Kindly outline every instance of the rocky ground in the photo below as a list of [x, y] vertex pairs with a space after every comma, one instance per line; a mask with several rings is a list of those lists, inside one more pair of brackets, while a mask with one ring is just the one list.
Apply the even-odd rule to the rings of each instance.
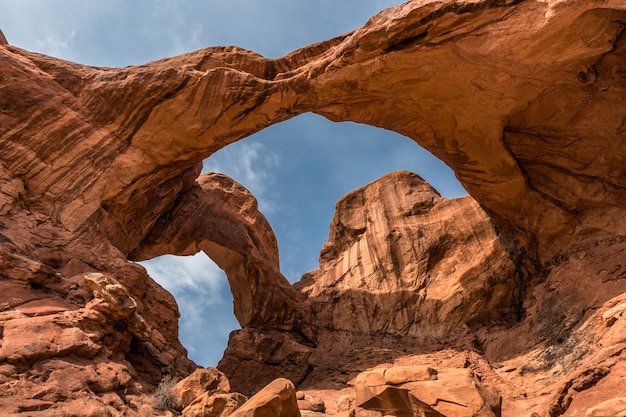
[[[121, 69], [88, 67], [15, 48], [0, 33], [0, 414], [8, 416], [253, 416], [342, 415], [373, 416], [626, 416], [626, 40], [626, 6], [619, 0], [433, 1], [415, 0], [379, 13], [355, 31], [272, 60], [235, 47], [208, 48], [176, 57]], [[305, 112], [315, 112], [335, 121], [350, 120], [394, 130], [424, 146], [450, 166], [471, 196], [446, 200], [415, 174], [395, 171], [340, 199], [318, 267], [291, 286], [279, 271], [276, 239], [251, 194], [230, 178], [217, 174], [200, 175], [200, 162], [215, 151], [262, 128]], [[227, 273], [241, 330], [233, 334], [218, 369], [199, 370], [178, 341], [177, 303], [134, 262], [165, 254], [192, 254], [203, 250]]]

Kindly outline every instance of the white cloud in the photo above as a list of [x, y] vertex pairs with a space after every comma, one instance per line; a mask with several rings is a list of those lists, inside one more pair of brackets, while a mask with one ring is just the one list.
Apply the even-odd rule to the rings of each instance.
[[181, 3], [180, 1], [162, 0], [158, 0], [154, 3], [154, 7], [150, 9], [151, 15], [150, 20], [159, 22], [160, 31], [155, 32], [152, 25], [147, 26], [146, 30], [148, 38], [155, 40], [158, 38], [164, 39], [163, 50], [166, 56], [172, 56], [198, 49], [204, 46], [201, 39], [203, 31], [202, 25], [189, 9], [189, 3]]
[[151, 277], [166, 289], [174, 294], [184, 294], [188, 292], [199, 294], [203, 296], [208, 302], [221, 302], [219, 295], [227, 283], [227, 281], [224, 273], [204, 252], [200, 252], [192, 256], [182, 256], [164, 255], [141, 263], [146, 269]]
[[230, 303], [211, 304], [198, 295], [190, 295], [186, 297], [178, 297], [179, 307], [181, 315], [179, 332], [181, 341], [189, 351], [189, 356], [195, 361], [204, 366], [215, 366], [221, 357], [222, 352], [226, 347], [229, 335], [232, 330], [240, 328], [233, 314], [232, 299], [226, 300]]
[[188, 349], [189, 357], [202, 366], [216, 366], [227, 344], [229, 333], [239, 327], [233, 313], [232, 297], [225, 274], [210, 258], [201, 252], [193, 256], [180, 256], [166, 255], [147, 261], [141, 262], [148, 272], [150, 276], [172, 294], [176, 299], [181, 316], [179, 322], [179, 333], [181, 342]]
[[276, 180], [272, 172], [275, 167], [279, 166], [281, 159], [277, 153], [267, 151], [264, 144], [257, 142], [237, 142], [221, 150], [204, 161], [203, 173], [210, 172], [219, 172], [229, 176], [243, 185], [257, 198], [261, 213], [270, 213], [275, 211], [276, 206], [269, 191]]

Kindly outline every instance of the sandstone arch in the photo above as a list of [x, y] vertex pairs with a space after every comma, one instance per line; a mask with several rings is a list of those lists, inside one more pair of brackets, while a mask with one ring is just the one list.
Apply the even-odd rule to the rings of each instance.
[[168, 253], [179, 255], [192, 255], [202, 250], [226, 272], [234, 298], [235, 315], [241, 325], [263, 329], [269, 326], [287, 331], [298, 330], [303, 316], [299, 306], [302, 299], [280, 272], [276, 239], [265, 217], [259, 212], [256, 199], [244, 187], [222, 174], [210, 173], [201, 175], [193, 188], [178, 200], [167, 216], [161, 218], [142, 242], [129, 256], [134, 260], [145, 260]]
[[[5, 92], [5, 100], [21, 97], [20, 103], [39, 103], [54, 116], [19, 127], [8, 119], [3, 132], [32, 133], [46, 149], [32, 146], [25, 180], [29, 186], [28, 200], [39, 207], [52, 207], [51, 215], [73, 231], [95, 215], [121, 251], [131, 250], [149, 230], [159, 211], [155, 206], [139, 225], [137, 213], [146, 214], [148, 200], [139, 190], [156, 189], [167, 179], [187, 185], [189, 181], [173, 179], [215, 150], [266, 126], [309, 110], [335, 120], [353, 120], [391, 129], [416, 140], [452, 167], [470, 194], [475, 197], [512, 241], [536, 241], [544, 258], [565, 245], [573, 231], [568, 225], [600, 208], [607, 215], [616, 215], [623, 204], [619, 173], [606, 167], [623, 166], [620, 154], [602, 151], [622, 141], [620, 112], [594, 103], [621, 102], [623, 96], [620, 67], [622, 11], [590, 3], [571, 5], [555, 12], [552, 5], [523, 2], [506, 7], [498, 2], [468, 8], [442, 2], [421, 7], [414, 3], [380, 13], [361, 29], [273, 60], [236, 48], [211, 48], [142, 66], [122, 69], [89, 68], [28, 53], [9, 46], [2, 49], [15, 81]], [[586, 172], [574, 175], [568, 159], [531, 164], [533, 156], [522, 150], [533, 146], [546, 152], [564, 145], [574, 153], [589, 140], [598, 150], [593, 159], [576, 161]], [[57, 83], [23, 91], [21, 78], [33, 76], [43, 70]], [[544, 169], [572, 184], [567, 195], [539, 180]], [[89, 178], [58, 190], [60, 178], [70, 167]], [[597, 178], [608, 192], [602, 208], [586, 195], [603, 193], [588, 182]], [[16, 141], [3, 147], [3, 160], [11, 162], [20, 151]], [[604, 119], [606, 127], [600, 134], [586, 120]], [[498, 31], [505, 15], [506, 25], [524, 28], [521, 32]], [[8, 108], [7, 117], [27, 110], [14, 102]], [[614, 233], [599, 223], [586, 231]], [[554, 97], [568, 97], [569, 104], [555, 101]], [[58, 119], [68, 121], [63, 129], [58, 128]], [[53, 161], [56, 169], [53, 173], [45, 166]], [[577, 115], [583, 110], [590, 116], [582, 120]]]
[[[617, 388], [623, 356], [623, 266], [626, 204], [625, 102], [625, 5], [618, 1], [553, 1], [412, 2], [381, 12], [359, 30], [302, 49], [275, 60], [233, 47], [211, 48], [139, 66], [117, 69], [88, 67], [35, 54], [0, 42], [0, 262], [3, 288], [20, 296], [7, 304], [1, 357], [27, 388], [26, 369], [38, 360], [57, 367], [59, 355], [74, 355], [82, 361], [117, 363], [120, 376], [133, 367], [145, 371], [115, 386], [139, 391], [173, 369], [183, 373], [192, 368], [176, 338], [175, 328], [149, 334], [165, 299], [168, 320], [174, 321], [175, 304], [149, 282], [146, 274], [126, 264], [128, 254], [139, 257], [155, 242], [150, 233], [168, 229], [162, 222], [187, 198], [202, 203], [205, 190], [197, 182], [200, 161], [212, 152], [267, 126], [305, 112], [314, 112], [333, 120], [351, 120], [386, 128], [410, 137], [447, 163], [496, 225], [502, 242], [530, 292], [520, 300], [527, 308], [527, 319], [513, 329], [478, 328], [475, 341], [487, 359], [510, 363], [515, 352], [525, 352], [538, 365], [523, 372], [549, 376], [556, 398], [544, 399], [539, 388], [528, 396], [541, 399], [536, 407], [553, 415], [564, 415], [575, 394], [569, 387], [593, 388], [603, 378]], [[269, 358], [290, 361], [300, 377], [314, 371], [298, 364], [316, 362], [310, 329], [300, 323], [301, 299], [278, 280], [274, 292], [284, 308], [277, 317], [239, 313], [243, 321], [276, 332], [298, 330], [297, 340], [284, 332], [273, 337], [294, 354]], [[31, 334], [46, 326], [69, 340], [67, 349], [54, 350], [52, 344], [40, 343], [35, 353], [17, 349], [20, 333]], [[238, 254], [194, 238], [191, 243], [181, 242], [183, 253], [190, 243], [213, 254], [227, 269], [247, 266]], [[506, 379], [489, 368], [487, 374], [514, 398], [525, 396], [513, 385], [527, 381], [523, 373]], [[121, 317], [111, 296], [100, 298], [107, 286], [134, 300]], [[87, 288], [84, 277], [101, 270], [103, 290]], [[249, 251], [264, 247], [241, 234], [239, 245]], [[113, 389], [92, 374], [94, 389]], [[558, 373], [555, 357], [569, 366], [568, 374]], [[569, 342], [588, 348], [582, 355], [569, 349]], [[45, 300], [43, 318], [26, 319], [42, 312], [39, 300]], [[271, 271], [265, 263], [258, 263], [254, 271]], [[480, 368], [482, 362], [468, 356], [467, 362]], [[273, 249], [265, 246], [264, 256], [272, 258]], [[540, 273], [519, 266], [533, 264]], [[587, 356], [592, 368], [582, 369]], [[366, 344], [372, 335], [361, 335]]]

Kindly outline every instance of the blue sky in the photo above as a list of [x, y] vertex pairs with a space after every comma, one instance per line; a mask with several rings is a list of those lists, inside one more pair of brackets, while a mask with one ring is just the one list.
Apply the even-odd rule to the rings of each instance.
[[[116, 67], [137, 64], [214, 45], [237, 45], [269, 57], [277, 57], [311, 43], [321, 41], [360, 27], [369, 17], [383, 9], [401, 3], [393, 0], [203, 0], [119, 0], [97, 1], [73, 0], [0, 0], [0, 28], [12, 45], [89, 65]], [[326, 240], [336, 201], [348, 192], [372, 181], [390, 171], [405, 169], [418, 173], [448, 198], [466, 194], [448, 167], [406, 137], [381, 129], [353, 123], [333, 123], [315, 114], [307, 114], [273, 126], [217, 152], [206, 160], [204, 171], [221, 171], [242, 183], [257, 197], [261, 211], [265, 214], [277, 235], [283, 274], [292, 282], [297, 281], [303, 273], [316, 267], [320, 248]], [[192, 359], [202, 366], [215, 366], [221, 357], [230, 331], [239, 327], [232, 313], [232, 298], [224, 273], [202, 253], [192, 257], [167, 256], [143, 263], [153, 278], [175, 295], [181, 311], [180, 336]]]

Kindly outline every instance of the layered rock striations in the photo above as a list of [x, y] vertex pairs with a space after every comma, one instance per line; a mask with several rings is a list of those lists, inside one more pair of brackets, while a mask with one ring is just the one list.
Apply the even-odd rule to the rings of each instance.
[[[621, 69], [623, 6], [618, 2], [531, 2], [411, 3], [382, 12], [356, 31], [273, 60], [236, 48], [211, 48], [141, 66], [116, 69], [86, 67], [37, 55], [9, 46], [3, 48], [5, 80], [3, 87], [3, 158], [11, 172], [19, 172], [28, 183], [29, 199], [66, 227], [74, 231], [94, 216], [115, 245], [127, 252], [136, 246], [167, 206], [159, 207], [144, 191], [158, 189], [216, 150], [264, 127], [311, 110], [335, 120], [353, 120], [395, 130], [412, 138], [449, 164], [472, 196], [476, 198], [510, 239], [539, 245], [540, 254], [550, 255], [567, 245], [573, 235], [624, 233], [607, 224], [623, 205], [623, 171], [622, 154], [608, 151], [623, 144], [622, 124], [623, 82]], [[87, 179], [60, 188], [70, 166]], [[36, 104], [43, 116], [20, 123], [23, 115]], [[27, 153], [26, 163], [16, 167], [17, 156]], [[581, 229], [572, 225], [588, 217]], [[605, 218], [604, 224], [594, 224], [595, 218]], [[141, 207], [144, 221], [136, 222]]]
[[[594, 415], [620, 407], [624, 383], [626, 244], [626, 134], [625, 5], [619, 1], [412, 1], [381, 12], [355, 31], [272, 60], [236, 47], [215, 47], [126, 69], [88, 67], [12, 47], [0, 32], [0, 348], [0, 408], [4, 414], [85, 415], [106, 408], [110, 414], [147, 412], [145, 399], [164, 375], [185, 376], [195, 368], [177, 339], [177, 307], [172, 297], [129, 260], [205, 251], [227, 272], [242, 330], [232, 336], [221, 366], [236, 389], [249, 394], [282, 375], [326, 399], [345, 391], [348, 399], [327, 402], [325, 411], [370, 412], [352, 404], [359, 373], [377, 366], [430, 366], [434, 369], [471, 368], [472, 375], [502, 395], [504, 415]], [[250, 193], [221, 175], [199, 175], [202, 158], [265, 127], [305, 112], [315, 112], [335, 121], [350, 120], [394, 130], [424, 146], [450, 166], [472, 197], [446, 201], [412, 173], [393, 173], [341, 199], [317, 268], [292, 287], [279, 272], [275, 238]]]
[[443, 337], [472, 322], [498, 319], [511, 313], [515, 266], [498, 238], [496, 229], [475, 201], [468, 197], [453, 199], [442, 198], [428, 183], [415, 174], [407, 172], [393, 172], [360, 189], [351, 192], [337, 203], [336, 213], [331, 223], [329, 240], [320, 251], [320, 269], [309, 272], [296, 286], [305, 294], [312, 309], [312, 315], [330, 328], [363, 334], [383, 334], [424, 338]]

